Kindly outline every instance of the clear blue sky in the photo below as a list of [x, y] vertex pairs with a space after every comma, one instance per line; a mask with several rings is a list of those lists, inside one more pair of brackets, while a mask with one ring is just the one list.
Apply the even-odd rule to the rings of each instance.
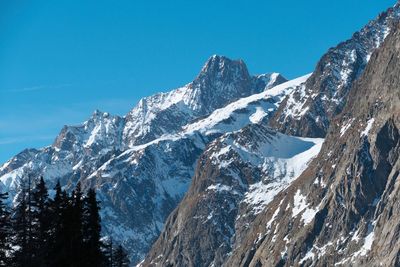
[[166, 91], [188, 83], [194, 78], [207, 58], [213, 54], [219, 54], [234, 58], [241, 58], [246, 62], [251, 73], [256, 74], [274, 71], [280, 72], [286, 77], [291, 78], [311, 72], [321, 55], [330, 47], [350, 37], [353, 33], [388, 7], [394, 4], [395, 0], [310, 0], [304, 1], [292, 0], [280, 1], [252, 0], [240, 1], [226, 0], [178, 1], [124, 0], [114, 1], [88, 0], [28, 1], [0, 0], [0, 164], [26, 147], [40, 147], [50, 144], [64, 124], [77, 124], [87, 119], [95, 108], [123, 116], [141, 97], [161, 91]]

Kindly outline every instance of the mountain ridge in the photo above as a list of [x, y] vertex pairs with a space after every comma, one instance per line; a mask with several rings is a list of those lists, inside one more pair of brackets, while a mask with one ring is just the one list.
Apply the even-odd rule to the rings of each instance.
[[[244, 62], [217, 55], [211, 56], [193, 81], [177, 89], [143, 98], [126, 116], [120, 117], [96, 110], [89, 119], [82, 124], [63, 128], [52, 145], [39, 149], [26, 149], [0, 167], [0, 189], [10, 191], [12, 197], [18, 192], [19, 181], [28, 175], [43, 176], [51, 188], [58, 179], [66, 190], [71, 189], [79, 181], [84, 189], [95, 188], [104, 207], [101, 214], [104, 234], [111, 235], [128, 249], [133, 263], [145, 258], [142, 266], [175, 264], [179, 266], [260, 266], [277, 266], [295, 264], [311, 265], [315, 262], [327, 264], [357, 260], [361, 263], [376, 263], [373, 258], [362, 259], [369, 251], [384, 261], [384, 251], [373, 248], [372, 229], [379, 228], [388, 236], [394, 229], [380, 225], [378, 219], [371, 221], [371, 213], [379, 211], [389, 221], [394, 220], [379, 202], [375, 203], [376, 191], [396, 213], [395, 200], [383, 186], [390, 188], [390, 184], [369, 181], [363, 172], [368, 171], [396, 184], [398, 125], [396, 118], [380, 121], [373, 115], [397, 97], [391, 92], [386, 92], [393, 97], [382, 102], [374, 93], [362, 97], [358, 91], [362, 87], [373, 90], [371, 86], [380, 85], [392, 88], [397, 77], [387, 69], [378, 76], [371, 68], [371, 64], [394, 67], [387, 62], [391, 55], [396, 62], [396, 52], [390, 50], [389, 42], [397, 48], [398, 31], [396, 27], [400, 16], [400, 4], [397, 3], [346, 41], [331, 49], [322, 57], [313, 73], [288, 81], [278, 73], [250, 75]], [[330, 235], [329, 224], [336, 232], [330, 237], [345, 248], [345, 256], [334, 254], [331, 258], [321, 253], [333, 249], [327, 240]], [[352, 163], [350, 167], [338, 162], [332, 165], [324, 162], [331, 158], [329, 146], [338, 158], [342, 157]], [[361, 103], [359, 107], [355, 107], [354, 114], [367, 113], [356, 120], [346, 113], [353, 102]], [[340, 239], [339, 233], [354, 236], [351, 245]], [[389, 250], [388, 264], [395, 262], [396, 251]], [[278, 219], [299, 229], [279, 227]], [[336, 211], [343, 211], [341, 203], [351, 207], [343, 213], [345, 217], [339, 216]], [[342, 186], [342, 175], [351, 183], [350, 187]], [[335, 221], [346, 221], [343, 226], [334, 225]], [[380, 241], [384, 247], [390, 247], [390, 242]], [[346, 137], [354, 148], [347, 149]], [[356, 199], [349, 198], [349, 192], [354, 193]], [[319, 161], [313, 160], [321, 150]], [[323, 139], [327, 134], [328, 142], [323, 144]], [[364, 183], [373, 189], [363, 189]], [[393, 173], [387, 174], [387, 169], [394, 169]], [[332, 185], [336, 192], [328, 191]], [[353, 221], [357, 228], [349, 227]], [[375, 79], [365, 78], [367, 74]], [[321, 224], [327, 219], [328, 225]], [[377, 104], [371, 107], [371, 101]], [[341, 177], [336, 176], [336, 169]]]
[[[249, 234], [248, 238], [225, 265], [246, 266], [262, 265], [267, 266], [301, 264], [308, 266], [334, 265], [339, 266], [396, 266], [400, 264], [398, 257], [400, 251], [395, 237], [398, 233], [396, 219], [398, 215], [397, 200], [400, 141], [399, 126], [398, 61], [400, 53], [400, 35], [398, 25], [396, 30], [390, 34], [383, 46], [372, 55], [371, 61], [362, 77], [355, 85], [350, 95], [350, 99], [342, 114], [336, 119], [330, 130], [320, 155], [291, 187], [290, 192], [284, 192], [275, 199], [270, 209], [265, 211], [254, 223], [254, 231], [259, 231], [264, 238], [255, 244], [254, 232]], [[294, 197], [297, 191], [305, 205], [301, 211], [316, 208], [315, 217], [311, 218], [308, 225], [300, 226], [297, 215], [284, 214], [279, 207], [289, 206], [289, 210], [294, 208], [299, 201]], [[289, 229], [276, 229], [276, 243], [272, 246], [267, 244], [271, 239], [271, 234], [264, 231], [262, 226], [267, 219], [273, 221], [271, 232], [277, 227], [277, 220], [282, 223], [293, 225], [293, 229], [300, 228], [296, 233]]]
[[355, 32], [351, 38], [328, 50], [319, 61], [312, 75], [303, 89], [293, 93], [285, 99], [279, 109], [269, 123], [270, 126], [277, 129], [282, 132], [292, 135], [310, 137], [324, 137], [330, 124], [330, 120], [335, 116], [339, 114], [343, 108], [352, 84], [363, 72], [372, 54], [382, 43], [392, 28], [396, 25], [400, 18], [400, 3], [396, 2], [394, 6], [383, 12], [376, 18], [370, 22], [359, 31]]
[[[317, 253], [328, 249], [327, 241], [321, 244], [313, 242], [313, 237], [324, 227], [321, 222], [327, 216], [326, 202], [320, 204], [322, 192], [329, 191], [329, 182], [319, 173], [318, 164], [324, 165], [331, 170], [337, 167], [326, 163], [327, 158], [318, 157], [319, 161], [313, 161], [299, 178], [290, 180], [288, 188], [274, 191], [275, 172], [269, 173], [252, 172], [241, 166], [242, 173], [235, 175], [220, 174], [211, 167], [197, 168], [195, 179], [184, 199], [170, 216], [163, 232], [152, 248], [141, 266], [287, 266], [298, 265], [313, 266], [318, 260]], [[269, 126], [286, 133], [310, 136], [325, 136], [325, 131], [332, 128], [313, 128], [313, 124], [306, 120], [289, 120], [287, 125], [299, 130], [294, 131], [280, 127], [280, 118], [307, 116], [311, 110], [297, 100], [323, 98], [333, 107], [338, 108], [339, 115], [342, 111], [340, 105], [346, 106], [346, 100], [354, 94], [350, 88], [357, 75], [362, 76], [365, 68], [370, 71], [367, 64], [368, 60], [375, 60], [375, 55], [379, 53], [382, 42], [388, 35], [386, 25], [394, 31], [400, 8], [397, 3], [394, 8], [390, 9], [368, 24], [362, 31], [369, 31], [361, 40], [358, 34], [353, 35], [353, 39], [343, 43], [327, 52], [322, 58], [312, 76], [301, 86], [295, 87], [283, 100], [277, 111], [269, 120]], [[272, 201], [260, 206], [260, 213], [254, 214], [239, 201], [235, 201], [238, 190], [225, 190], [217, 197], [200, 184], [211, 180], [223, 179], [228, 186], [238, 179], [247, 179], [251, 181], [250, 175], [254, 179], [264, 179], [267, 190], [260, 190], [263, 196], [273, 193]], [[326, 96], [325, 92], [337, 92], [338, 82], [342, 81], [342, 74], [338, 80], [334, 73], [347, 73], [349, 69], [359, 73], [345, 82], [342, 86], [344, 102], [340, 103]], [[208, 207], [210, 215], [227, 212], [233, 210], [233, 214], [225, 214], [214, 226], [204, 227], [197, 223], [193, 223], [194, 218], [203, 215]], [[336, 53], [343, 54], [345, 59], [351, 59], [353, 45], [359, 41], [360, 51], [370, 51], [372, 56], [367, 58], [368, 52], [360, 55], [363, 64], [350, 66], [340, 57], [331, 57]], [[315, 89], [317, 94], [313, 98], [310, 89], [310, 84], [314, 85], [316, 81], [335, 81], [331, 84], [322, 82], [322, 87]], [[331, 224], [338, 228], [342, 227], [334, 223], [342, 220], [349, 225], [352, 219], [339, 217], [329, 220], [328, 231]], [[323, 106], [320, 113], [330, 122], [325, 127], [335, 122], [335, 113], [327, 114]], [[366, 121], [358, 137], [366, 135], [374, 121]], [[331, 265], [342, 260], [338, 257], [321, 262], [322, 266]], [[320, 67], [331, 64], [335, 65], [327, 73], [321, 74]], [[203, 161], [211, 160], [212, 156], [206, 152], [202, 156]], [[341, 129], [335, 131], [345, 136], [347, 124]], [[332, 147], [336, 147], [341, 143], [336, 140], [331, 143]], [[233, 158], [231, 164], [240, 164], [240, 160]], [[317, 116], [309, 116], [314, 122], [318, 123]], [[225, 152], [224, 147], [220, 147], [216, 154]], [[221, 209], [219, 208], [229, 202], [229, 208]], [[335, 206], [331, 211], [341, 211], [340, 207]], [[325, 144], [321, 153], [328, 153]], [[314, 193], [310, 193], [313, 188], [320, 188]], [[364, 224], [360, 231], [369, 228]], [[253, 128], [256, 124], [246, 126]], [[352, 100], [355, 104], [361, 102]], [[250, 190], [244, 194], [251, 194]], [[197, 194], [202, 197], [196, 199]], [[252, 141], [257, 143], [257, 138]], [[339, 64], [333, 64], [338, 60]], [[218, 227], [224, 228], [218, 231]]]
[[[214, 95], [224, 93], [225, 97], [219, 103], [209, 104], [207, 110], [212, 110], [219, 106], [223, 107], [231, 100], [240, 99], [255, 92], [260, 93], [278, 83], [286, 81], [283, 77], [274, 73], [256, 76], [250, 76], [243, 61], [234, 61], [223, 57], [215, 56], [209, 59], [196, 79], [198, 85], [189, 90], [178, 89], [167, 93], [162, 93], [143, 99], [124, 117], [116, 116], [96, 110], [89, 119], [80, 125], [63, 127], [53, 144], [42, 149], [33, 149], [23, 151], [0, 167], [1, 190], [9, 190], [12, 196], [17, 193], [19, 180], [29, 174], [44, 177], [51, 189], [58, 179], [65, 189], [72, 189], [79, 180], [84, 188], [97, 188], [98, 195], [104, 206], [102, 213], [104, 233], [115, 236], [115, 241], [120, 242], [130, 251], [133, 263], [141, 258], [161, 230], [164, 220], [172, 209], [176, 206], [186, 190], [192, 177], [195, 163], [206, 143], [224, 132], [223, 127], [213, 133], [196, 133], [200, 130], [182, 132], [185, 124], [202, 117], [208, 118], [204, 110], [196, 113], [189, 106], [203, 99], [190, 96], [190, 92], [209, 91]], [[280, 101], [280, 96], [270, 97], [263, 95], [252, 102], [263, 101], [259, 99], [266, 98], [264, 116], [271, 112], [266, 109], [276, 109], [276, 103]], [[127, 124], [136, 121], [143, 130], [150, 126], [151, 132], [144, 131], [138, 135], [129, 132], [132, 128]], [[243, 111], [236, 113], [234, 108], [228, 118], [234, 120], [244, 116]], [[235, 127], [239, 129], [246, 123], [251, 123], [249, 119], [241, 119]], [[231, 89], [231, 94], [225, 94], [224, 87]], [[218, 91], [214, 90], [216, 85], [224, 88]], [[238, 80], [239, 87], [231, 86]], [[247, 113], [256, 108], [254, 103]], [[223, 121], [215, 121], [219, 125], [224, 125]], [[199, 83], [205, 79], [205, 85]], [[170, 129], [168, 123], [174, 124]], [[238, 91], [235, 97], [235, 87]], [[185, 93], [190, 97], [184, 98]], [[244, 109], [249, 105], [245, 104]]]

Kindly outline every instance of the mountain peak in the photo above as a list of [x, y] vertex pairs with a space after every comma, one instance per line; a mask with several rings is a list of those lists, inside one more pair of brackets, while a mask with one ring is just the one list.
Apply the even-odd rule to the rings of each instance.
[[103, 112], [97, 109], [95, 109], [92, 115], [92, 118], [104, 117], [108, 117], [109, 115], [109, 113], [107, 112]]
[[236, 100], [241, 97], [247, 96], [254, 93], [252, 77], [250, 75], [245, 64], [242, 60], [233, 60], [226, 57], [225, 56], [213, 55], [207, 61], [198, 75], [193, 82], [188, 85], [188, 90], [186, 96], [187, 101], [186, 101], [195, 112], [203, 115], [208, 114], [214, 110], [223, 106], [227, 103]]
[[250, 76], [246, 65], [243, 60], [239, 59], [237, 60], [233, 60], [225, 56], [217, 55], [212, 55], [206, 62], [201, 71], [197, 77], [195, 81], [206, 77], [213, 78], [218, 78], [224, 80], [227, 78], [231, 78], [235, 77], [243, 79], [247, 79], [251, 77]]
[[262, 91], [270, 89], [274, 87], [275, 86], [288, 81], [285, 77], [280, 74], [280, 73], [273, 72], [271, 73], [267, 73], [255, 76], [254, 78], [256, 85], [257, 91]]

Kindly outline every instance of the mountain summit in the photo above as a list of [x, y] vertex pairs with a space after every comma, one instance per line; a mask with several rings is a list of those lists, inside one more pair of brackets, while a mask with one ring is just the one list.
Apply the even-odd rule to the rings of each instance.
[[[274, 86], [287, 81], [284, 77], [277, 73], [266, 74], [257, 76], [250, 76], [246, 65], [243, 60], [232, 60], [224, 56], [213, 55], [206, 63], [199, 74], [193, 82], [188, 85], [190, 98], [193, 105], [193, 109], [201, 113], [207, 113], [211, 110], [222, 107], [220, 103], [226, 103], [232, 100], [244, 97], [253, 94], [261, 92]], [[199, 106], [194, 103], [208, 103], [208, 106]]]
[[232, 60], [222, 56], [217, 56], [213, 55], [206, 63], [194, 81], [182, 87], [166, 93], [160, 93], [149, 97], [143, 98], [135, 108], [130, 111], [126, 117], [126, 124], [123, 137], [125, 141], [129, 146], [141, 144], [148, 142], [165, 134], [177, 132], [183, 126], [200, 117], [206, 116], [216, 109], [221, 108], [232, 102], [244, 97], [261, 92], [287, 80], [281, 76], [275, 73], [258, 76], [250, 76], [245, 63], [241, 60]]
[[[188, 92], [189, 104], [194, 111], [203, 114], [209, 113], [212, 110], [222, 107], [221, 103], [227, 103], [228, 101], [253, 94], [257, 92], [257, 88], [254, 86], [252, 78], [249, 74], [245, 63], [241, 60], [231, 60], [223, 56], [219, 56], [213, 55], [206, 63], [199, 74], [193, 82], [188, 85]], [[207, 105], [199, 105], [199, 103], [207, 103]]]

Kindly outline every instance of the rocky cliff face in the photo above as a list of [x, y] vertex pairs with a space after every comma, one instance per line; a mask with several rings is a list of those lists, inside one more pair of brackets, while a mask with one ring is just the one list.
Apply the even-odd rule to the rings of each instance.
[[[318, 157], [310, 161], [319, 151], [319, 139], [301, 140], [315, 144], [308, 149], [296, 150], [297, 146], [290, 141], [291, 137], [285, 136], [284, 147], [293, 152], [292, 157], [281, 154], [279, 136], [275, 131], [262, 125], [252, 124], [237, 132], [223, 135], [207, 146], [198, 163], [193, 181], [183, 200], [169, 217], [164, 230], [141, 266], [334, 266], [397, 266], [399, 252], [396, 240], [398, 233], [396, 198], [399, 169], [399, 95], [398, 62], [399, 34], [395, 23], [398, 19], [399, 4], [370, 23], [350, 40], [329, 51], [320, 61], [316, 70], [306, 83], [292, 90], [279, 106], [278, 111], [269, 120], [269, 125], [292, 134], [322, 136], [328, 131], [328, 136]], [[380, 47], [389, 32], [393, 32], [381, 49]], [[270, 151], [276, 151], [278, 155], [271, 156]], [[359, 77], [359, 81], [352, 85], [353, 81]]]
[[191, 186], [185, 197], [174, 212], [170, 215], [163, 233], [153, 247], [146, 261], [141, 264], [145, 266], [151, 265], [160, 266], [221, 266], [231, 251], [234, 243], [240, 242], [242, 233], [246, 232], [253, 219], [272, 200], [275, 195], [289, 185], [306, 167], [311, 158], [319, 152], [323, 139], [307, 139], [283, 135], [260, 124], [252, 124], [236, 132], [225, 134], [208, 145], [199, 160]]
[[114, 116], [96, 110], [89, 120], [78, 126], [64, 126], [52, 145], [39, 150], [33, 149], [23, 151], [0, 167], [0, 189], [9, 191], [14, 195], [19, 189], [19, 181], [28, 175], [43, 176], [51, 189], [59, 179], [65, 189], [72, 189], [79, 180], [84, 188], [95, 187], [102, 204], [103, 234], [112, 235], [117, 242], [121, 242], [130, 251], [132, 262], [137, 262], [148, 251], [149, 247], [159, 234], [168, 215], [177, 205], [187, 190], [193, 175], [196, 162], [207, 143], [229, 130], [237, 130], [248, 124], [270, 117], [286, 94], [295, 87], [290, 83], [277, 90], [271, 91], [272, 87], [287, 80], [275, 73], [256, 76], [250, 76], [244, 63], [240, 60], [234, 61], [222, 56], [214, 56], [209, 59], [196, 79], [192, 83], [168, 93], [161, 93], [141, 100], [137, 106], [125, 117]]
[[383, 46], [373, 54], [364, 74], [354, 85], [342, 114], [334, 120], [320, 154], [306, 171], [287, 189], [278, 195], [256, 219], [243, 242], [237, 245], [225, 266], [399, 266], [400, 247], [398, 243], [399, 227], [399, 215], [398, 200], [400, 161], [400, 88], [400, 32], [398, 26], [389, 36]]
[[313, 74], [307, 82], [306, 86], [288, 95], [279, 109], [269, 123], [272, 128], [275, 128], [282, 132], [298, 136], [317, 137], [325, 137], [332, 118], [341, 112], [346, 103], [348, 94], [353, 83], [363, 72], [372, 54], [382, 43], [385, 38], [397, 23], [400, 18], [400, 5], [398, 2], [394, 7], [381, 14], [374, 20], [367, 24], [364, 28], [357, 32], [348, 40], [329, 50], [319, 61]]

